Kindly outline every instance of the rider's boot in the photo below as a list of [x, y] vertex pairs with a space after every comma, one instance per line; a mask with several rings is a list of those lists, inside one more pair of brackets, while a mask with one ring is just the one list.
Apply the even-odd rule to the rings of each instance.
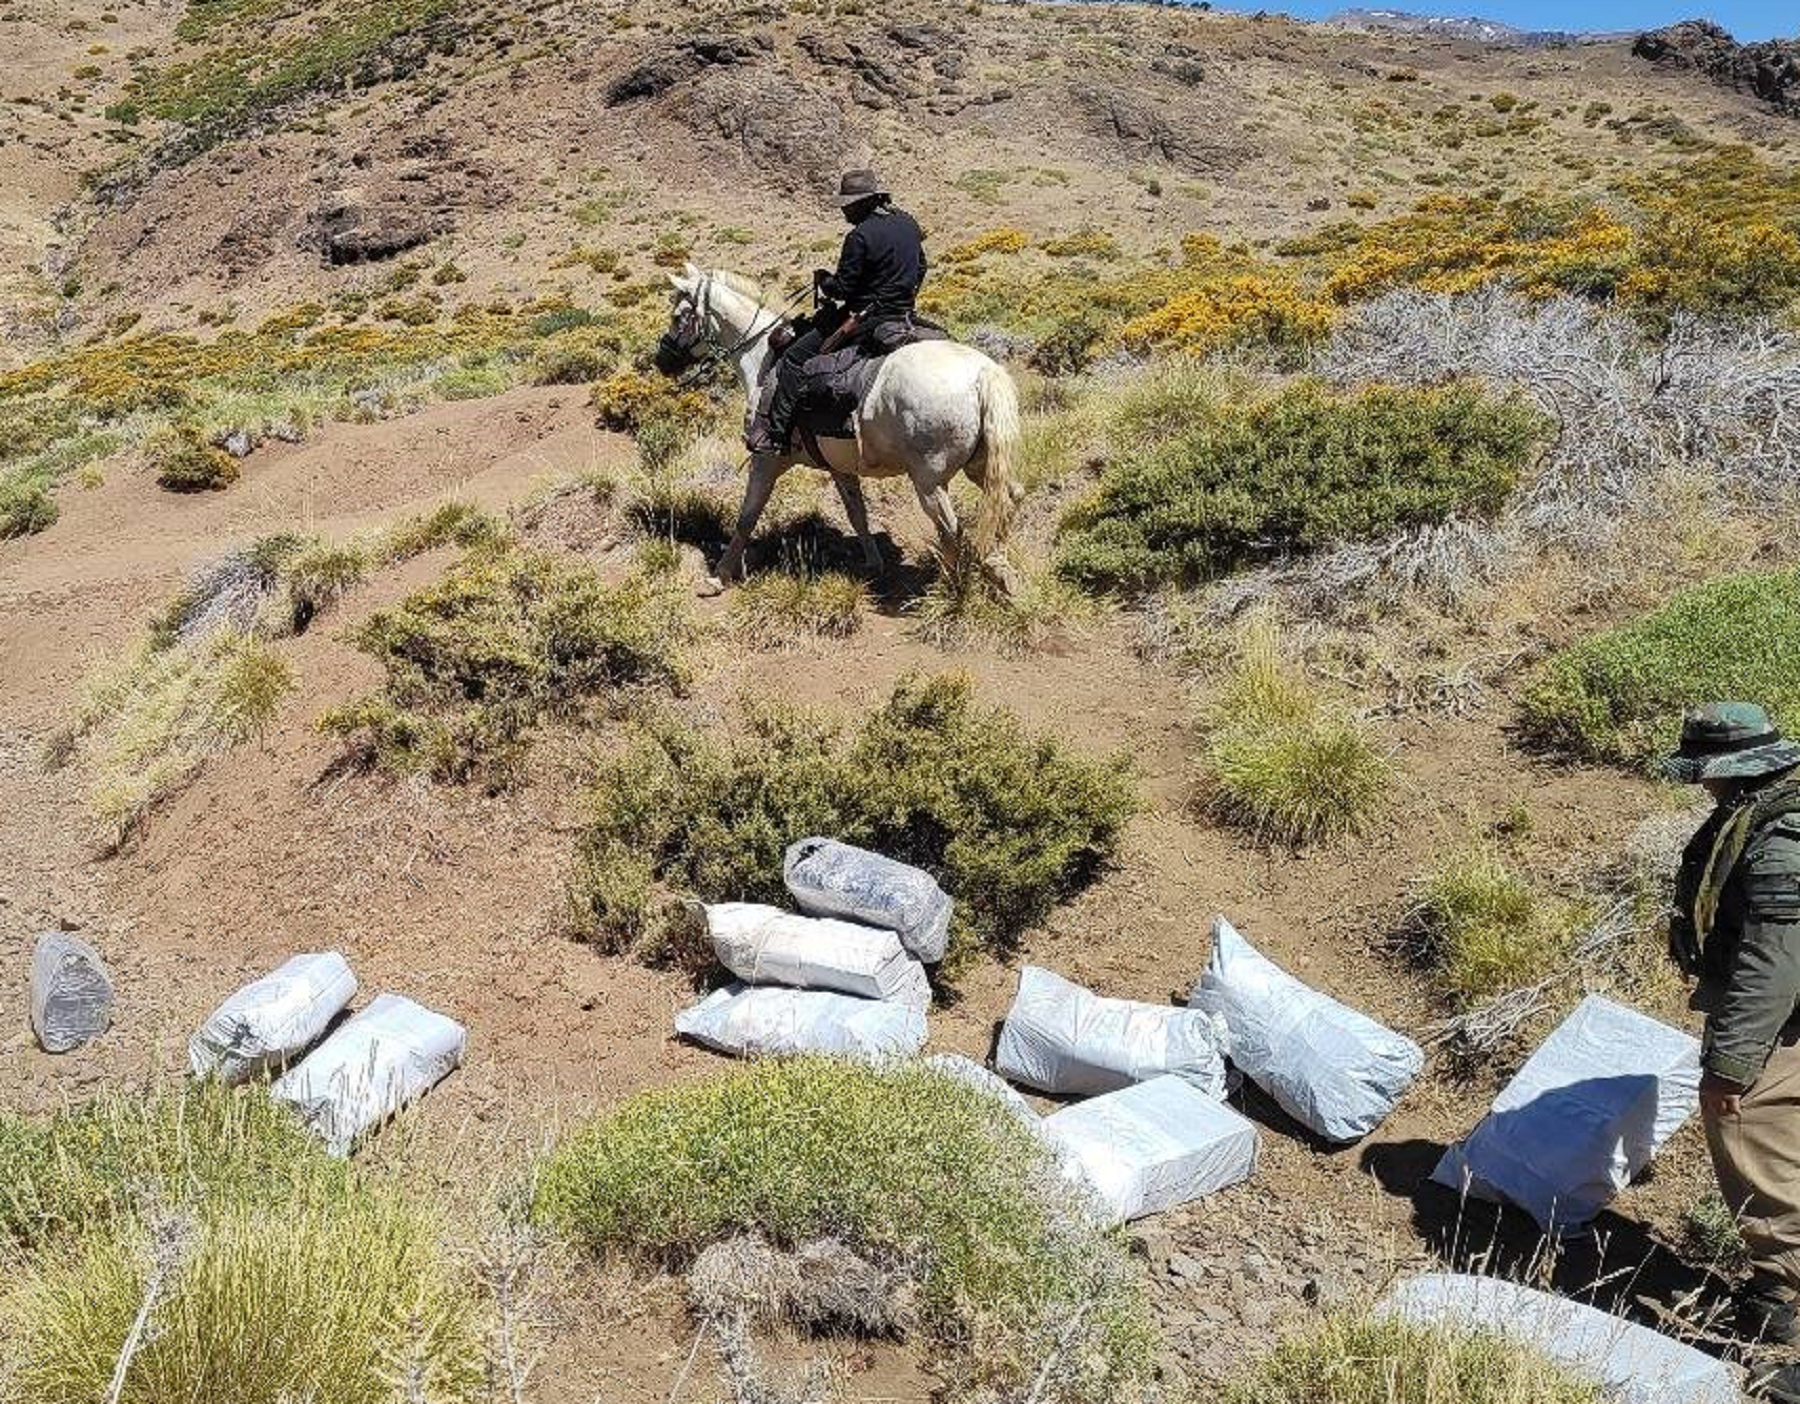
[[753, 418], [746, 439], [747, 446], [752, 453], [786, 453], [790, 451], [794, 418], [799, 398], [799, 373], [784, 360], [777, 368], [774, 388], [766, 403]]
[[770, 421], [770, 412], [779, 388], [780, 378], [778, 374], [771, 374], [753, 406], [751, 415], [746, 425], [745, 446], [753, 454], [779, 453], [785, 450], [785, 443], [778, 442]]

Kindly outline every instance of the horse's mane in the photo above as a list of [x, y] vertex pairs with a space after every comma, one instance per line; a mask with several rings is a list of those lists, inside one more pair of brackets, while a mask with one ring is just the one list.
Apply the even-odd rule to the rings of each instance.
[[722, 284], [740, 295], [750, 298], [760, 306], [766, 306], [766, 296], [760, 283], [748, 276], [727, 270], [715, 269], [710, 275], [714, 281]]

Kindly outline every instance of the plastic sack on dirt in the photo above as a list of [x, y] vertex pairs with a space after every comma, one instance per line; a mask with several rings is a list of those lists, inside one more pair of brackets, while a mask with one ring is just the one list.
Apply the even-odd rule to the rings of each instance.
[[935, 1054], [922, 1060], [922, 1066], [984, 1092], [998, 1100], [1022, 1119], [1038, 1125], [1040, 1119], [1028, 1100], [1002, 1078], [975, 1061], [961, 1054]]
[[1286, 1113], [1318, 1135], [1337, 1142], [1355, 1141], [1372, 1132], [1388, 1115], [1423, 1067], [1423, 1051], [1416, 1043], [1301, 982], [1265, 958], [1223, 916], [1214, 920], [1211, 962], [1190, 996], [1189, 1005], [1223, 1018], [1230, 1032], [1232, 1064], [1271, 1095]]
[[69, 1052], [105, 1032], [110, 1025], [114, 991], [110, 970], [97, 951], [90, 944], [62, 931], [46, 931], [38, 937], [33, 954], [29, 1008], [31, 1027], [43, 1050], [52, 1053]]
[[926, 1020], [923, 1008], [898, 1002], [861, 999], [836, 992], [748, 986], [734, 982], [676, 1016], [676, 1032], [717, 1050], [740, 1056], [778, 1056], [824, 1054], [871, 1061], [916, 1054], [926, 1040]]
[[302, 1054], [324, 1034], [332, 1019], [350, 1003], [359, 985], [343, 955], [331, 952], [296, 955], [271, 973], [247, 985], [228, 997], [188, 1040], [190, 1069], [197, 1078], [215, 1075], [229, 1084], [241, 1083], [268, 1070], [282, 1068]]
[[1108, 1220], [1127, 1221], [1180, 1206], [1252, 1175], [1258, 1151], [1257, 1132], [1249, 1121], [1178, 1076], [1162, 1076], [1057, 1111], [1041, 1121], [1043, 1133], [1063, 1154], [1067, 1172], [1087, 1186]]
[[843, 918], [895, 931], [907, 951], [921, 962], [934, 963], [943, 960], [954, 903], [928, 873], [884, 856], [831, 839], [814, 837], [797, 841], [786, 850], [783, 881], [803, 911], [811, 915]]
[[1227, 1090], [1224, 1060], [1230, 1041], [1223, 1021], [1205, 1011], [1102, 997], [1045, 969], [1029, 965], [1021, 971], [1018, 992], [1001, 1032], [995, 1066], [1004, 1077], [1049, 1093], [1084, 1095], [1106, 1093], [1171, 1072], [1182, 1076], [1209, 1095], [1221, 1099]]
[[1720, 1360], [1651, 1329], [1570, 1300], [1493, 1278], [1442, 1273], [1426, 1275], [1398, 1285], [1377, 1310], [1409, 1321], [1473, 1331], [1496, 1332], [1530, 1346], [1574, 1372], [1600, 1383], [1608, 1399], [1623, 1404], [1736, 1404], [1741, 1397], [1733, 1369]]
[[1700, 1046], [1693, 1037], [1598, 995], [1587, 997], [1530, 1057], [1497, 1098], [1488, 1114], [1466, 1139], [1445, 1152], [1432, 1177], [1436, 1182], [1477, 1198], [1509, 1202], [1528, 1212], [1547, 1233], [1585, 1226], [1649, 1161], [1697, 1107]]
[[731, 973], [749, 984], [776, 984], [798, 988], [830, 990], [870, 999], [891, 1000], [924, 1008], [930, 1004], [931, 990], [923, 965], [908, 955], [895, 932], [836, 919], [800, 916], [761, 904], [723, 903], [705, 907], [708, 932], [716, 956]]
[[461, 1064], [466, 1044], [466, 1030], [457, 1022], [396, 994], [382, 994], [273, 1085], [272, 1097], [293, 1106], [300, 1117], [336, 1155], [347, 1155], [356, 1139], [417, 1099]]

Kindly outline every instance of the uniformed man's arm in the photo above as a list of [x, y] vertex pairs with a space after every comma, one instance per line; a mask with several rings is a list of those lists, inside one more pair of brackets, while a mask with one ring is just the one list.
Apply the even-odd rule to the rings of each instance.
[[1747, 1088], [1758, 1079], [1782, 1030], [1792, 1018], [1800, 1001], [1800, 824], [1791, 818], [1780, 821], [1774, 833], [1753, 840], [1742, 867], [1746, 920], [1717, 1007], [1707, 1023], [1703, 1059], [1706, 1073]]
[[837, 269], [821, 281], [820, 287], [825, 296], [837, 302], [849, 304], [859, 296], [866, 273], [867, 259], [866, 239], [861, 227], [852, 229], [844, 240]]

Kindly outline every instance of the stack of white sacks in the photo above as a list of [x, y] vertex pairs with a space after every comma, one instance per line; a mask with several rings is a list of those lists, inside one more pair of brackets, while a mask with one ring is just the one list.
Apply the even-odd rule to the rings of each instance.
[[1293, 978], [1262, 957], [1226, 920], [1215, 921], [1212, 960], [1185, 1008], [1102, 998], [1043, 969], [1027, 966], [998, 1044], [997, 1069], [1012, 1080], [1048, 1093], [1090, 1096], [1043, 1119], [1041, 1127], [1104, 1217], [1121, 1222], [1175, 1207], [1247, 1178], [1255, 1168], [1258, 1143], [1254, 1126], [1226, 1105], [1227, 1063], [1259, 1084], [1293, 1117], [1322, 1138], [1342, 1142], [1360, 1139], [1383, 1121], [1423, 1066], [1418, 1045]]
[[786, 853], [783, 878], [801, 913], [750, 903], [711, 904], [704, 911], [714, 953], [736, 980], [677, 1016], [676, 1031], [714, 1049], [741, 1056], [817, 1053], [871, 1060], [914, 1055], [924, 1046], [931, 989], [924, 965], [943, 959], [953, 903], [928, 873], [836, 840], [814, 838], [794, 843]]
[[216, 1009], [189, 1040], [190, 1069], [195, 1077], [215, 1077], [231, 1085], [278, 1074], [271, 1096], [292, 1106], [302, 1121], [325, 1141], [332, 1154], [347, 1155], [357, 1139], [424, 1094], [462, 1063], [467, 1033], [458, 1023], [397, 994], [383, 994], [327, 1035], [327, 1030], [354, 998], [359, 984], [342, 954], [329, 952], [295, 956], [270, 974], [238, 990]]

